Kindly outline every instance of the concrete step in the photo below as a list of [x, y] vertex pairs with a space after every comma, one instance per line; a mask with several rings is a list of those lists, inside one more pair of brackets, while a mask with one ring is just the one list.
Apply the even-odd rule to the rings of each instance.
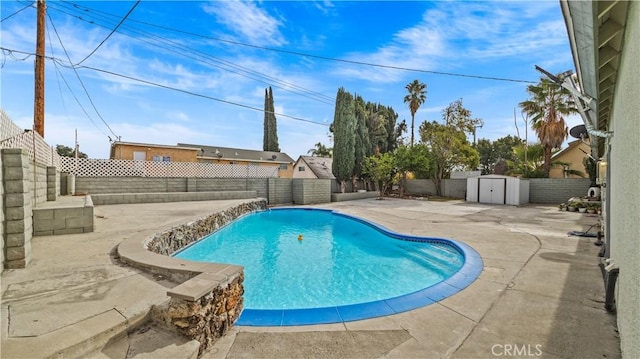
[[86, 357], [98, 359], [154, 359], [158, 358], [187, 359], [197, 359], [199, 347], [199, 342], [195, 340], [189, 340], [181, 336], [163, 328], [159, 327], [151, 322], [148, 322], [134, 330], [117, 336], [113, 338], [100, 350], [90, 354]]

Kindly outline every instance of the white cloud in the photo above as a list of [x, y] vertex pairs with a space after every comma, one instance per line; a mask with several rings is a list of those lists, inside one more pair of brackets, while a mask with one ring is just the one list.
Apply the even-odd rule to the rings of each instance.
[[[529, 3], [511, 2], [488, 3], [444, 2], [436, 3], [436, 7], [425, 11], [420, 22], [395, 33], [391, 41], [370, 53], [353, 53], [346, 55], [349, 60], [407, 68], [446, 72], [456, 68], [473, 66], [473, 62], [484, 62], [525, 57], [542, 61], [553, 61], [566, 42], [564, 35], [566, 31], [562, 20], [545, 21], [545, 12], [551, 11], [549, 4], [537, 5]], [[392, 83], [404, 78], [406, 73], [394, 70], [378, 68], [369, 68], [357, 65], [342, 65], [334, 71], [340, 75], [378, 83]]]
[[261, 44], [281, 46], [288, 42], [280, 32], [279, 28], [283, 25], [282, 21], [270, 15], [263, 9], [259, 8], [256, 2], [234, 1], [214, 1], [203, 7], [204, 11], [215, 16], [218, 23], [223, 24], [236, 33], [254, 44]]

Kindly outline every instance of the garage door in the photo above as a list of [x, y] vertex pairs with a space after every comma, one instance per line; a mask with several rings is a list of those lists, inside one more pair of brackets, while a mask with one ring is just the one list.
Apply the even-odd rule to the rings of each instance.
[[506, 179], [500, 178], [479, 178], [478, 189], [478, 198], [480, 203], [499, 204], [506, 204]]

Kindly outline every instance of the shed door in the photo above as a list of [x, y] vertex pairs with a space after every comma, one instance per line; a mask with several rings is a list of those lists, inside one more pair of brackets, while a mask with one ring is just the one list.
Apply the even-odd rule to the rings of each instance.
[[478, 193], [478, 202], [482, 203], [499, 204], [505, 204], [506, 179], [498, 178], [479, 178]]

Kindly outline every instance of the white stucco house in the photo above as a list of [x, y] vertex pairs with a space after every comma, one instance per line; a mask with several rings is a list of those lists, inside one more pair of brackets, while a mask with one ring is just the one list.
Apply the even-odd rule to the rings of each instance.
[[[640, 1], [597, 1], [561, 0], [560, 2], [567, 29], [576, 70], [579, 95], [584, 99], [581, 103], [584, 107], [581, 114], [591, 141], [591, 155], [600, 160], [600, 179], [603, 183], [605, 251], [602, 266], [606, 269], [604, 279], [614, 301], [608, 308], [616, 310], [623, 358], [640, 358]], [[611, 274], [618, 272], [617, 281], [614, 286]]]

